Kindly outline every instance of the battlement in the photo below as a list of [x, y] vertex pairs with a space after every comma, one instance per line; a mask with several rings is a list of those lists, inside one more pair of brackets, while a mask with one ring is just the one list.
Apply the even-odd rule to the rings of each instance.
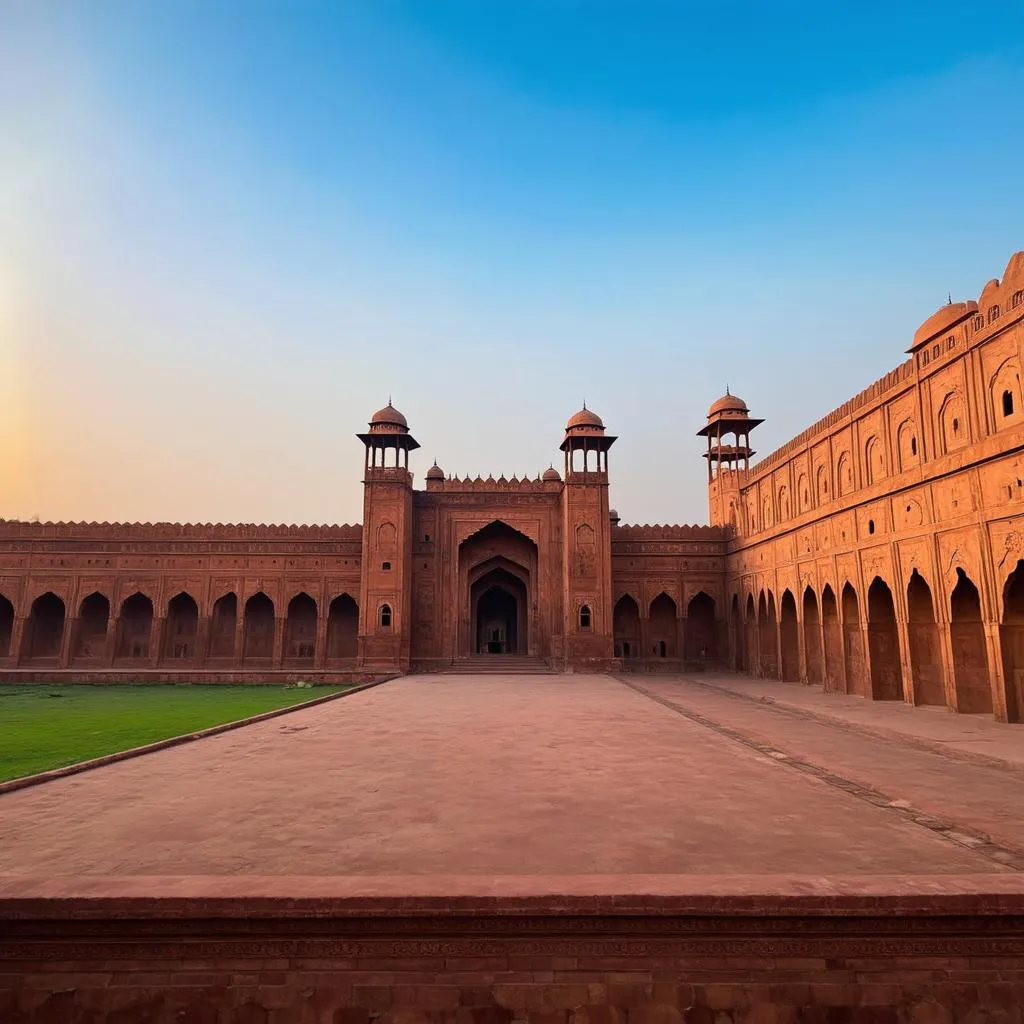
[[432, 492], [441, 491], [448, 493], [483, 492], [487, 493], [531, 491], [545, 493], [557, 493], [562, 487], [561, 479], [543, 481], [540, 475], [532, 479], [527, 477], [519, 478], [515, 475], [508, 479], [503, 475], [496, 478], [490, 475], [486, 478], [478, 477], [452, 477], [427, 479], [427, 489]]
[[103, 539], [108, 540], [122, 534], [138, 540], [156, 540], [189, 539], [214, 541], [292, 539], [335, 541], [361, 541], [363, 527], [359, 524], [325, 525], [166, 523], [30, 522], [18, 520], [0, 520], [0, 539], [19, 539], [28, 540], [62, 538]]
[[628, 541], [639, 540], [697, 540], [701, 541], [716, 540], [726, 541], [727, 537], [726, 527], [691, 524], [653, 524], [612, 526], [611, 535], [613, 541], [618, 540]]

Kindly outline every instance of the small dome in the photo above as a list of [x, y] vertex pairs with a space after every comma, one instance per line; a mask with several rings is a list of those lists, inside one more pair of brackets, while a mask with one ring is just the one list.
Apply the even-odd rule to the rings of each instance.
[[404, 415], [393, 407], [389, 399], [389, 403], [383, 408], [374, 413], [370, 422], [371, 426], [376, 425], [392, 425], [407, 429], [408, 423]]
[[584, 407], [570, 418], [566, 426], [567, 431], [577, 427], [586, 427], [604, 429], [604, 424], [600, 417], [592, 411], [587, 409], [584, 403]]
[[610, 509], [609, 514], [609, 518], [611, 523], [616, 524], [620, 521], [620, 517], [616, 509]]
[[426, 474], [426, 480], [437, 480], [444, 481], [444, 473], [435, 460], [433, 465], [428, 470]]
[[745, 402], [738, 397], [730, 394], [727, 389], [727, 393], [713, 403], [708, 412], [708, 418], [723, 413], [734, 413], [747, 414], [749, 411]]
[[561, 482], [561, 477], [558, 471], [552, 466], [544, 472], [542, 478], [542, 482]]

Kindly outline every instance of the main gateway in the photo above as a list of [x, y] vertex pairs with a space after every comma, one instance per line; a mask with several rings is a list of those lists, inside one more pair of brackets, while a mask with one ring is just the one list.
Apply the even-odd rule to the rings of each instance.
[[712, 405], [700, 434], [707, 439], [710, 526], [623, 526], [608, 505], [609, 453], [615, 440], [595, 413], [585, 407], [568, 420], [562, 442], [564, 465], [531, 479], [456, 479], [431, 466], [422, 491], [414, 488], [408, 457], [419, 447], [404, 416], [389, 403], [358, 436], [365, 447], [363, 523], [353, 526], [0, 523], [0, 680], [30, 682], [66, 676], [92, 681], [337, 679], [491, 665], [578, 669], [693, 670], [716, 665], [883, 699], [940, 705], [1017, 722], [1024, 710], [1024, 407], [1020, 368], [1024, 331], [1024, 253], [1018, 253], [977, 300], [945, 305], [917, 330], [906, 362], [753, 466], [750, 433], [759, 424], [742, 400], [728, 393]]

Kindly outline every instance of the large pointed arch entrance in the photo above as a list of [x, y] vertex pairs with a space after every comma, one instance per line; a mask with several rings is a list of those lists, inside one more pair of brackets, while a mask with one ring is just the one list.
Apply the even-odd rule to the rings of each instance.
[[536, 614], [537, 547], [533, 540], [504, 522], [496, 520], [471, 535], [459, 546], [459, 570], [460, 614], [456, 653], [462, 657], [477, 655], [531, 655], [539, 653]]

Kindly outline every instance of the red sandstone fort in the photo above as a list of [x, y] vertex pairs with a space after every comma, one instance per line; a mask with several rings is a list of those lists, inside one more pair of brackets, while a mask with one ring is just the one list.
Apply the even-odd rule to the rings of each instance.
[[364, 434], [364, 523], [351, 526], [286, 526], [0, 522], [0, 679], [30, 682], [65, 677], [86, 680], [335, 680], [493, 663], [562, 669], [697, 669], [708, 663], [881, 699], [940, 705], [1018, 722], [1024, 712], [1024, 415], [1020, 360], [1024, 339], [1024, 257], [1021, 251], [975, 301], [945, 305], [917, 330], [904, 363], [753, 466], [750, 433], [759, 424], [742, 400], [728, 393], [712, 405], [700, 434], [707, 438], [710, 526], [623, 526], [608, 505], [609, 454], [615, 439], [586, 407], [569, 419], [561, 445], [565, 466], [532, 479], [456, 479], [431, 466], [422, 490], [415, 489], [408, 459], [419, 446], [404, 416], [390, 404], [374, 414]]

